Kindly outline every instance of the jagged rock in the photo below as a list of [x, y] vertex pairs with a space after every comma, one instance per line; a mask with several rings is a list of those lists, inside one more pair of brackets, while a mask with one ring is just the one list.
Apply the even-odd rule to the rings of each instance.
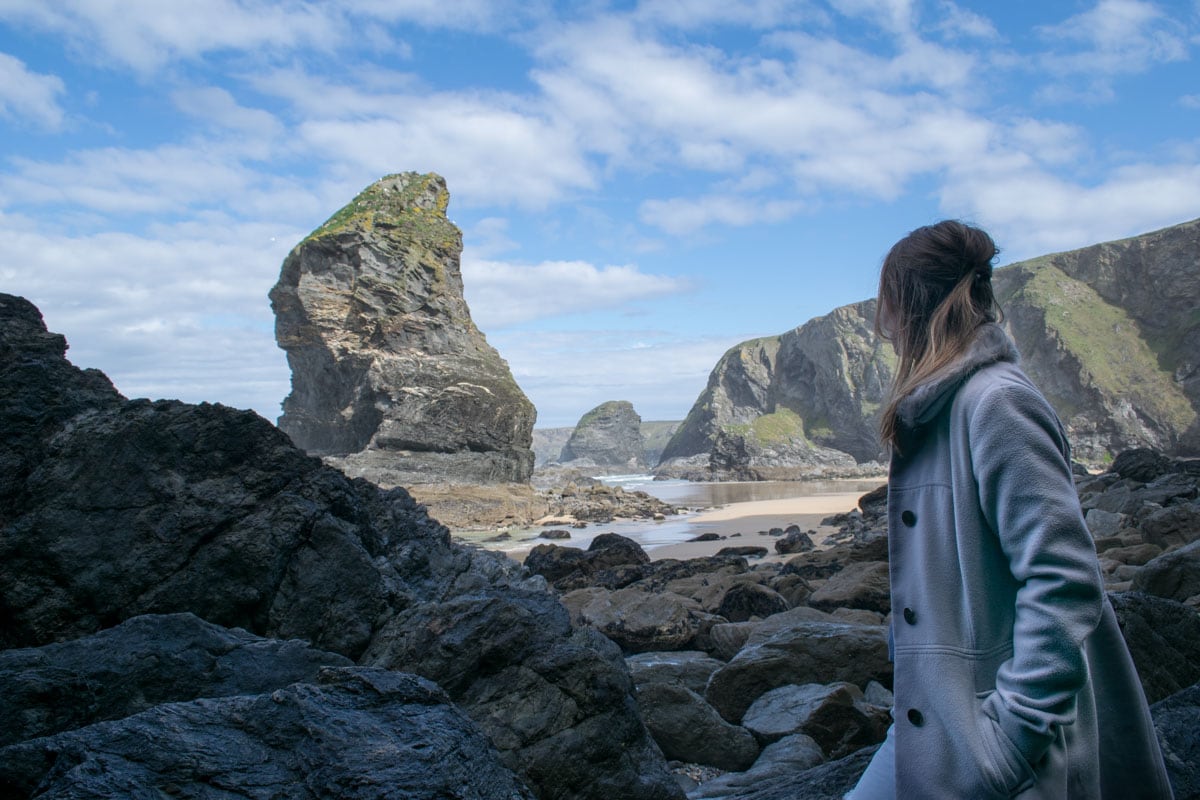
[[[507, 727], [520, 728], [526, 708], [493, 709], [488, 703], [514, 670], [542, 674], [553, 691], [572, 695], [551, 732], [515, 750], [500, 746], [504, 758], [539, 795], [565, 798], [678, 797], [679, 790], [637, 716], [625, 667], [612, 644], [592, 634], [570, 632], [561, 609], [539, 579], [500, 555], [452, 545], [447, 529], [430, 519], [403, 489], [382, 490], [362, 480], [351, 480], [297, 449], [283, 433], [256, 415], [220, 406], [122, 400], [92, 374], [76, 370], [62, 358], [64, 342], [48, 335], [35, 309], [16, 298], [0, 295], [0, 428], [22, 445], [20, 483], [0, 497], [0, 649], [37, 646], [86, 635], [142, 614], [190, 612], [212, 623], [279, 639], [306, 639], [316, 648], [358, 660], [377, 643], [416, 634], [435, 637], [411, 669], [395, 660], [387, 666], [413, 672], [436, 652], [458, 653], [461, 659], [430, 679], [455, 677], [453, 699], [491, 734]], [[490, 629], [486, 621], [502, 618], [491, 606], [561, 616], [563, 624], [511, 625]], [[457, 627], [406, 632], [396, 620], [437, 617], [442, 603], [457, 615]], [[464, 628], [474, 632], [469, 648], [453, 639]]]
[[701, 651], [677, 651], [675, 652], [649, 652], [627, 656], [626, 661], [635, 685], [639, 686], [649, 683], [663, 683], [684, 687], [702, 695], [712, 674], [724, 664]]
[[1140, 591], [1160, 597], [1181, 601], [1200, 595], [1200, 539], [1180, 548], [1164, 553], [1144, 565], [1134, 578], [1132, 588], [1136, 591]]
[[727, 722], [697, 693], [684, 687], [663, 683], [650, 683], [638, 687], [638, 702], [644, 721], [667, 758], [712, 766], [722, 769], [739, 771], [749, 768], [759, 755], [759, 747], [750, 731]]
[[1165, 549], [1188, 544], [1200, 538], [1200, 502], [1194, 502], [1183, 504], [1178, 504], [1152, 511], [1139, 522], [1137, 529], [1146, 541]]
[[877, 748], [866, 747], [840, 759], [799, 770], [784, 767], [759, 776], [757, 780], [750, 784], [730, 776], [701, 785], [697, 791], [688, 794], [689, 799], [720, 800], [795, 800], [800, 797], [806, 800], [841, 800], [857, 783]]
[[812, 607], [828, 611], [838, 608], [849, 608], [873, 610], [885, 614], [890, 612], [890, 588], [888, 564], [884, 562], [870, 561], [851, 563], [831, 577], [811, 595], [808, 602]]
[[869, 680], [875, 680], [887, 686], [891, 684], [892, 671], [884, 627], [818, 621], [798, 622], [781, 629], [762, 628], [754, 633], [729, 663], [713, 675], [706, 690], [706, 698], [728, 722], [740, 723], [745, 712], [757, 698], [771, 689], [790, 684], [847, 682], [864, 687]]
[[763, 694], [749, 707], [741, 723], [763, 743], [774, 742], [787, 736], [802, 733], [812, 737], [829, 757], [838, 758], [865, 746], [883, 741], [890, 719], [889, 714], [866, 703], [861, 691], [853, 684], [841, 682], [826, 685], [816, 684], [790, 685], [777, 688]]
[[111, 629], [68, 642], [0, 651], [0, 735], [1, 746], [132, 715], [160, 704], [209, 697], [261, 694], [298, 682], [314, 682], [322, 666], [350, 666], [353, 662], [340, 655], [313, 649], [304, 642], [265, 639], [241, 630], [231, 630], [210, 624], [189, 613], [137, 616]]
[[600, 467], [614, 467], [632, 470], [645, 469], [645, 447], [641, 432], [641, 419], [629, 401], [608, 401], [587, 412], [579, 421], [561, 452], [559, 460], [565, 463], [577, 460], [583, 460]]
[[6, 797], [135, 797], [182, 796], [213, 800], [230, 797], [319, 799], [331, 797], [362, 799], [459, 797], [465, 800], [533, 800], [534, 796], [506, 766], [483, 734], [433, 682], [391, 671], [346, 667], [323, 669], [319, 685], [296, 684], [264, 694], [235, 696], [161, 705], [123, 719], [101, 723], [0, 749], [0, 794]]
[[1193, 610], [1177, 602], [1137, 592], [1122, 592], [1109, 595], [1148, 701], [1154, 703], [1200, 680], [1200, 616]]
[[1135, 448], [1121, 452], [1117, 455], [1109, 469], [1110, 472], [1121, 477], [1147, 483], [1169, 472], [1170, 459], [1161, 453], [1144, 448]]
[[303, 450], [331, 458], [350, 475], [367, 477], [381, 486], [450, 482], [487, 483], [528, 481], [534, 463], [530, 434], [536, 414], [503, 360], [475, 327], [464, 299], [460, 266], [462, 234], [445, 216], [449, 198], [444, 178], [412, 172], [387, 176], [368, 187], [292, 250], [269, 297], [276, 316], [276, 338], [292, 370], [292, 393], [285, 399], [279, 425]]
[[1196, 736], [1200, 728], [1200, 682], [1153, 705], [1151, 711], [1170, 781], [1176, 800], [1200, 800], [1200, 736]]
[[751, 768], [744, 772], [726, 773], [710, 781], [706, 781], [693, 792], [689, 792], [688, 798], [740, 797], [765, 782], [769, 782], [784, 776], [792, 776], [823, 763], [825, 758], [820, 746], [811, 738], [801, 733], [786, 737], [763, 748], [759, 757]]
[[724, 547], [718, 550], [716, 556], [738, 556], [752, 558], [762, 558], [768, 555], [769, 550], [763, 546], [734, 546]]
[[786, 534], [775, 542], [774, 547], [777, 553], [782, 554], [794, 554], [813, 550], [815, 546], [809, 534], [803, 531], [797, 530]]

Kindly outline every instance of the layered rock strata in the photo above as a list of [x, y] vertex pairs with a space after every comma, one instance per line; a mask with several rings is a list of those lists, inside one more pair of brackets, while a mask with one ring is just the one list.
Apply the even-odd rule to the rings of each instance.
[[527, 482], [532, 468], [531, 432], [536, 413], [504, 361], [475, 326], [464, 298], [460, 262], [462, 239], [460, 230], [445, 216], [449, 195], [444, 179], [434, 174], [402, 173], [375, 182], [290, 251], [270, 295], [279, 346], [286, 351], [292, 374], [292, 391], [284, 401], [279, 425], [298, 446], [341, 467], [348, 475], [365, 477], [382, 486], [459, 482], [470, 483]]
[[[525, 785], [539, 798], [679, 800], [680, 792], [637, 715], [629, 674], [615, 645], [591, 629], [573, 629], [565, 609], [518, 565], [498, 555], [459, 546], [403, 489], [385, 490], [345, 475], [297, 449], [286, 435], [254, 413], [217, 405], [124, 399], [100, 373], [80, 371], [64, 360], [64, 338], [47, 332], [37, 309], [21, 298], [0, 294], [0, 426], [10, 438], [0, 491], [0, 649], [33, 648], [16, 657], [25, 676], [36, 661], [65, 682], [61, 693], [96, 691], [97, 702], [53, 704], [59, 717], [0, 751], [0, 796], [26, 797], [44, 780], [85, 779], [119, 760], [129, 781], [109, 787], [61, 785], [61, 796], [136, 796], [174, 791], [215, 798], [202, 784], [206, 776], [236, 788], [241, 780], [271, 782], [260, 766], [278, 761], [277, 781], [316, 786], [295, 796], [395, 797], [396, 789], [376, 782], [402, 760], [419, 773], [449, 757], [476, 757], [498, 794], [454, 772], [454, 787], [434, 787], [408, 796], [525, 797]], [[100, 634], [114, 661], [151, 669], [110, 692], [68, 641]], [[305, 640], [312, 652], [252, 641], [239, 632], [196, 631], [201, 642], [156, 655], [144, 640], [178, 640], [179, 614], [191, 614], [220, 629], [239, 628], [269, 640]], [[213, 673], [224, 657], [227, 666], [269, 661], [272, 678], [239, 684]], [[147, 633], [139, 640], [98, 633], [134, 619]], [[437, 736], [421, 721], [427, 713], [458, 733]], [[7, 707], [5, 718], [29, 720], [41, 712]], [[51, 683], [36, 683], [28, 693], [37, 703]], [[294, 759], [275, 753], [304, 738]], [[311, 675], [322, 662], [345, 672]]]
[[[994, 286], [1025, 368], [1063, 418], [1078, 458], [1100, 466], [1125, 449], [1147, 447], [1177, 455], [1200, 454], [1200, 288], [1200, 228], [1199, 219], [1145, 235], [1021, 262], [995, 271]], [[795, 478], [848, 474], [847, 458], [866, 468], [884, 457], [874, 431], [896, 361], [890, 347], [873, 336], [874, 300], [844, 306], [777, 337], [749, 341], [728, 351], [713, 369], [707, 386], [665, 449], [659, 475], [717, 479]]]

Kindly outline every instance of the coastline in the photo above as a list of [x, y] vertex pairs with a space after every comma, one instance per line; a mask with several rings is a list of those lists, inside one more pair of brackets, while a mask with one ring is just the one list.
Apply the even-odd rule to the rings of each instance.
[[[666, 542], [639, 542], [652, 560], [694, 558], [712, 556], [724, 547], [755, 546], [768, 548], [768, 556], [752, 559], [753, 563], [784, 561], [792, 557], [775, 553], [773, 544], [777, 539], [765, 533], [772, 528], [785, 528], [793, 524], [805, 531], [817, 531], [811, 536], [818, 547], [837, 529], [820, 525], [822, 519], [834, 514], [845, 513], [855, 508], [864, 491], [845, 491], [778, 499], [735, 502], [672, 518], [670, 522], [681, 529], [676, 541]], [[529, 538], [511, 540], [499, 546], [485, 541], [483, 532], [455, 531], [454, 536], [460, 542], [482, 546], [502, 553], [519, 562], [537, 545], [551, 543], [584, 549], [594, 536], [613, 530], [628, 535], [623, 529], [632, 523], [624, 520], [618, 523], [589, 525], [587, 529], [572, 532], [572, 539], [556, 540], [541, 538], [531, 532]], [[687, 540], [704, 533], [714, 533], [723, 538], [699, 542]], [[645, 521], [641, 525], [651, 532], [656, 523]]]

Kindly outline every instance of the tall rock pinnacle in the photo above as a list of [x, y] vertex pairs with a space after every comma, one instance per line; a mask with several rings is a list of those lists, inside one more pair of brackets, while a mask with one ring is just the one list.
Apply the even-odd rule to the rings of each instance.
[[409, 172], [385, 177], [367, 188], [291, 251], [270, 294], [279, 346], [286, 351], [292, 374], [292, 391], [284, 401], [279, 426], [301, 447], [342, 467], [348, 474], [366, 477], [384, 486], [452, 482], [483, 483], [528, 481], [532, 466], [531, 433], [536, 414], [502, 358], [473, 323], [464, 297], [460, 263], [462, 233], [445, 215], [450, 196], [442, 176]]

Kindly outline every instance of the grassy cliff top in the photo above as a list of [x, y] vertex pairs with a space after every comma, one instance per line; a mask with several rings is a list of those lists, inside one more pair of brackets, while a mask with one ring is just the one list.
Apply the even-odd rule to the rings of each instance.
[[386, 176], [370, 185], [308, 236], [305, 242], [354, 230], [366, 233], [372, 232], [379, 228], [397, 228], [403, 237], [415, 239], [426, 245], [451, 244], [461, 241], [461, 232], [446, 216], [449, 199], [449, 193], [444, 179], [435, 173], [405, 172]]

